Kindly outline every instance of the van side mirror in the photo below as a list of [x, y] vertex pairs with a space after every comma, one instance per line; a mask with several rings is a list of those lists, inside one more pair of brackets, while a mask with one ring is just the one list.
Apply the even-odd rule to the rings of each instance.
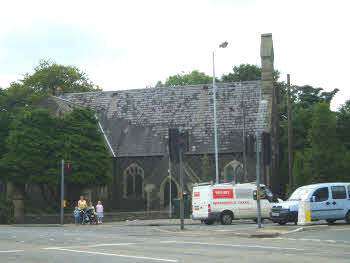
[[316, 202], [316, 198], [317, 197], [313, 196], [312, 195], [311, 202]]
[[254, 190], [253, 193], [253, 200], [257, 200], [257, 190]]

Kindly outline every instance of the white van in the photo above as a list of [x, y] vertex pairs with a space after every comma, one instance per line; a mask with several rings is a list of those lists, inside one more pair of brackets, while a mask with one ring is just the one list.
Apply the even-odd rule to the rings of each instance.
[[[257, 217], [256, 184], [252, 183], [236, 184], [220, 184], [214, 185], [208, 183], [204, 184], [195, 184], [192, 193], [192, 220], [200, 220], [207, 224], [212, 224], [216, 221], [221, 221], [222, 224], [226, 225], [231, 224], [233, 219], [252, 219], [256, 221]], [[261, 185], [260, 198], [262, 218], [269, 218], [271, 208], [278, 200], [265, 185]]]
[[325, 220], [330, 224], [334, 223], [337, 220], [345, 219], [348, 224], [350, 224], [350, 183], [322, 183], [320, 184], [306, 185], [296, 189], [287, 201], [274, 205], [271, 211], [271, 217], [272, 221], [283, 225], [289, 222], [293, 222], [297, 225], [298, 215], [298, 207], [299, 201], [310, 201], [310, 215], [312, 221], [321, 220]]

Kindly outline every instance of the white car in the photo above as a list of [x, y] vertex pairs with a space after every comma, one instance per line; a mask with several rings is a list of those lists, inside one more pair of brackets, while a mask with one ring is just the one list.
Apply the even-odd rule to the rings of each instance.
[[[207, 224], [212, 224], [216, 221], [221, 221], [222, 224], [231, 224], [233, 219], [252, 219], [256, 221], [258, 216], [256, 196], [257, 195], [256, 184], [252, 183], [236, 184], [219, 184], [215, 185], [207, 183], [194, 185], [192, 193], [192, 220], [200, 220]], [[260, 185], [260, 195], [261, 213], [262, 218], [269, 218], [272, 206], [279, 201], [265, 185]]]

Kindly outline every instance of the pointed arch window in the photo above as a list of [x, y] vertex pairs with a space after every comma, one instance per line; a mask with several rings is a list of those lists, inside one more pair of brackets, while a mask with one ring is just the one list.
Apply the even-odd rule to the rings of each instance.
[[126, 198], [130, 197], [143, 198], [144, 190], [144, 183], [143, 185], [144, 177], [144, 170], [138, 165], [134, 163], [128, 167], [124, 170], [123, 181], [123, 197]]

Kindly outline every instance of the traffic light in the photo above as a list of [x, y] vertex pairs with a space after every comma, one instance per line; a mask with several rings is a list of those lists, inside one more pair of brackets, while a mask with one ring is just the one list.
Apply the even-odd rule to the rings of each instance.
[[168, 141], [170, 158], [172, 162], [179, 163], [179, 157], [180, 149], [181, 147], [183, 153], [189, 151], [189, 132], [182, 129], [176, 128], [169, 128], [168, 131]]
[[178, 155], [176, 151], [176, 146], [178, 134], [178, 129], [176, 128], [171, 128], [169, 129], [168, 130], [168, 143], [170, 158], [171, 161], [177, 163], [178, 161]]
[[66, 175], [68, 176], [72, 174], [72, 163], [70, 162], [65, 162], [64, 168], [65, 172], [65, 176]]

